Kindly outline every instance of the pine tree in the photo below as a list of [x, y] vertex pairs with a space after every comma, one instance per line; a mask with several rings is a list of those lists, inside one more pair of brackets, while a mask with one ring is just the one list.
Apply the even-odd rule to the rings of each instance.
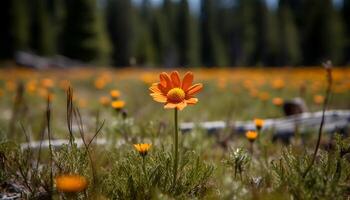
[[233, 62], [237, 65], [245, 66], [247, 65], [251, 65], [255, 64], [255, 59], [254, 61], [253, 56], [256, 50], [256, 39], [257, 35], [255, 23], [255, 7], [254, 0], [239, 0], [235, 7], [235, 19], [237, 19], [237, 24], [236, 22], [234, 30], [235, 34], [233, 45], [234, 44], [233, 50], [235, 56], [232, 56], [237, 59]]
[[63, 55], [67, 56], [71, 58], [78, 59], [84, 61], [94, 61], [99, 59], [100, 51], [100, 38], [101, 38], [99, 30], [98, 11], [96, 5], [96, 0], [66, 0], [65, 3], [66, 9], [66, 13], [63, 27], [62, 40], [62, 49]]
[[2, 28], [0, 32], [0, 59], [9, 59], [13, 58], [15, 52], [19, 50], [23, 50], [27, 49], [28, 45], [28, 19], [27, 15], [28, 15], [27, 5], [27, 1], [23, 0], [4, 0], [1, 2], [0, 15], [0, 20]]
[[109, 0], [107, 7], [107, 25], [112, 45], [112, 54], [113, 64], [117, 66], [126, 66], [130, 65], [130, 61], [134, 56], [133, 50], [134, 46], [133, 42], [135, 37], [134, 28], [133, 8], [130, 0]]
[[195, 27], [192, 21], [192, 17], [190, 13], [189, 5], [187, 0], [181, 0], [180, 2], [178, 16], [177, 35], [177, 40], [179, 56], [179, 64], [182, 66], [186, 66], [193, 65], [191, 66], [198, 64], [198, 42], [196, 41], [198, 37], [195, 36], [195, 32], [196, 33], [194, 29]]
[[227, 53], [217, 31], [217, 21], [215, 17], [216, 15], [216, 10], [214, 0], [201, 0], [201, 15], [200, 19], [201, 27], [201, 51], [202, 63], [207, 66], [223, 66], [227, 64]]
[[309, 65], [318, 65], [322, 62], [329, 59], [333, 61], [333, 63], [337, 64], [341, 63], [343, 59], [344, 45], [344, 38], [343, 27], [340, 19], [337, 12], [335, 10], [333, 4], [331, 0], [305, 0], [304, 10], [305, 22], [303, 37], [303, 50], [304, 64]]
[[288, 3], [284, 3], [284, 0], [280, 0], [278, 9], [279, 29], [280, 41], [279, 50], [279, 64], [282, 65], [295, 65], [299, 64], [301, 57], [301, 53], [299, 36], [298, 31], [292, 12]]
[[162, 51], [162, 64], [165, 66], [174, 67], [172, 66], [178, 65], [178, 54], [176, 44], [176, 34], [175, 34], [177, 29], [176, 25], [177, 21], [177, 4], [175, 3], [171, 0], [163, 0], [161, 11], [162, 14], [160, 15], [164, 17], [163, 23], [164, 21], [164, 26], [166, 37], [167, 38], [164, 42], [164, 47]]
[[151, 25], [152, 29], [152, 38], [149, 42], [154, 44], [155, 51], [157, 52], [156, 64], [163, 64], [166, 62], [169, 45], [172, 39], [171, 36], [172, 32], [168, 29], [167, 28], [166, 19], [163, 13], [159, 10], [156, 10], [154, 14], [153, 20]]
[[345, 26], [346, 36], [346, 40], [345, 42], [346, 48], [345, 52], [346, 58], [345, 57], [347, 64], [350, 63], [350, 1], [348, 0], [344, 0], [343, 6], [342, 9], [342, 16], [344, 20]]
[[256, 30], [258, 34], [256, 36], [256, 47], [254, 55], [254, 59], [256, 64], [269, 65], [276, 65], [278, 46], [277, 36], [276, 22], [274, 18], [274, 13], [269, 10], [266, 4], [265, 0], [257, 0], [254, 6], [256, 10], [255, 14]]
[[33, 50], [40, 55], [49, 55], [53, 54], [54, 50], [54, 43], [52, 30], [50, 27], [51, 21], [47, 12], [47, 6], [45, 0], [32, 0], [31, 3], [31, 28], [30, 45]]

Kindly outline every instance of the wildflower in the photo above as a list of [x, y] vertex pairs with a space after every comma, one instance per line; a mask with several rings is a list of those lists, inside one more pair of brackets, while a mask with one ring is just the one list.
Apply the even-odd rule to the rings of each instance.
[[164, 72], [160, 74], [160, 83], [155, 83], [149, 88], [152, 93], [150, 94], [156, 102], [165, 103], [164, 108], [169, 109], [176, 108], [180, 110], [184, 109], [187, 105], [192, 105], [197, 103], [198, 99], [193, 96], [202, 90], [203, 85], [199, 83], [192, 85], [193, 79], [193, 72], [187, 72], [181, 82], [178, 71], [174, 71], [169, 75]]
[[145, 73], [140, 76], [140, 80], [146, 84], [151, 84], [155, 79], [155, 77], [150, 73]]
[[315, 104], [322, 104], [324, 101], [324, 96], [320, 95], [315, 95], [313, 98]]
[[120, 91], [118, 90], [111, 90], [110, 92], [110, 96], [115, 99], [118, 99], [120, 96]]
[[84, 108], [87, 107], [88, 103], [86, 99], [82, 98], [78, 100], [78, 104], [80, 108]]
[[37, 88], [37, 84], [35, 80], [31, 80], [33, 81], [29, 81], [26, 85], [26, 89], [30, 94], [31, 92], [31, 94], [35, 92]]
[[125, 102], [120, 100], [115, 100], [117, 101], [113, 101], [111, 104], [112, 108], [113, 108], [117, 110], [122, 110], [120, 109], [124, 108], [125, 104]]
[[284, 88], [285, 84], [283, 80], [281, 79], [277, 79], [272, 82], [272, 87], [277, 90], [279, 90], [283, 88]]
[[142, 144], [134, 144], [134, 148], [138, 151], [141, 156], [144, 157], [146, 156], [149, 150], [152, 145], [150, 144], [144, 143], [140, 143]]
[[45, 88], [52, 88], [54, 85], [54, 81], [52, 79], [46, 78], [41, 81], [41, 85]]
[[94, 83], [95, 87], [95, 88], [100, 90], [104, 88], [106, 86], [106, 82], [105, 79], [101, 78], [97, 78], [99, 79], [96, 79]]
[[76, 175], [62, 175], [55, 178], [56, 183], [56, 187], [58, 191], [70, 193], [73, 192], [80, 192], [86, 189], [88, 184], [88, 183], [85, 177], [84, 176]]
[[5, 85], [5, 86], [7, 90], [8, 91], [12, 92], [16, 90], [17, 85], [16, 82], [15, 82], [11, 80], [10, 80], [6, 82]]
[[64, 90], [64, 91], [68, 90], [68, 89], [71, 85], [70, 81], [68, 80], [61, 80], [59, 84], [60, 88]]
[[0, 97], [2, 97], [4, 93], [0, 87]]
[[258, 136], [258, 133], [255, 131], [247, 131], [245, 135], [247, 139], [251, 142], [254, 142]]
[[105, 106], [106, 108], [109, 104], [110, 106], [111, 101], [109, 97], [107, 96], [103, 96], [101, 97], [100, 97], [99, 101], [101, 105]]
[[281, 106], [284, 102], [282, 98], [276, 97], [277, 98], [273, 98], [272, 103], [276, 106]]
[[270, 97], [269, 93], [267, 92], [261, 92], [259, 95], [259, 99], [262, 101], [267, 101]]
[[257, 130], [260, 131], [264, 124], [264, 120], [262, 119], [257, 118], [253, 120], [255, 121], [254, 122]]

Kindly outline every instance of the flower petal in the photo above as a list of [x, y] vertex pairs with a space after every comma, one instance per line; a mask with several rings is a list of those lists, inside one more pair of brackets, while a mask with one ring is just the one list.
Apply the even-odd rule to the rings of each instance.
[[183, 80], [182, 85], [182, 89], [185, 91], [191, 86], [193, 81], [193, 77], [194, 77], [192, 72], [187, 72], [184, 77]]
[[177, 109], [181, 111], [182, 110], [187, 106], [187, 104], [184, 100], [183, 102], [178, 103], [176, 107], [177, 107]]
[[187, 104], [192, 105], [197, 103], [198, 101], [198, 99], [196, 98], [192, 98], [185, 100]]
[[158, 89], [162, 92], [160, 93], [166, 94], [167, 94], [167, 93], [170, 89], [165, 87], [160, 83], [158, 83]]
[[166, 109], [172, 109], [177, 107], [177, 104], [172, 103], [168, 103], [163, 107]]
[[155, 101], [162, 103], [166, 103], [167, 102], [167, 98], [163, 95], [159, 93], [152, 93], [151, 95]]
[[152, 84], [152, 85], [149, 89], [150, 91], [155, 93], [158, 92], [160, 93], [162, 91], [158, 88], [158, 84], [160, 83], [156, 83]]
[[181, 82], [179, 74], [177, 71], [173, 71], [170, 75], [173, 85], [173, 87], [181, 87]]
[[189, 88], [188, 89], [186, 92], [187, 95], [190, 96], [195, 94], [199, 92], [203, 87], [204, 86], [200, 83], [199, 83], [197, 84], [196, 84], [192, 86]]
[[160, 75], [160, 79], [161, 83], [162, 86], [168, 89], [168, 88], [172, 88], [172, 84], [171, 80], [169, 76], [166, 72], [162, 72]]

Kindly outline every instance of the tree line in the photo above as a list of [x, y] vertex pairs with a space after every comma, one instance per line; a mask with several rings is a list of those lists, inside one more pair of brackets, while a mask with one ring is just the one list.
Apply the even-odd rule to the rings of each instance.
[[0, 18], [2, 30], [0, 34], [0, 60], [12, 60], [16, 51], [29, 51], [44, 56], [50, 56], [58, 54], [81, 61], [97, 64], [120, 66], [136, 65], [141, 66], [256, 66], [317, 65], [328, 58], [338, 65], [347, 65], [350, 60], [350, 1], [346, 0], [339, 6], [335, 6], [331, 0], [279, 0], [275, 8], [269, 7], [265, 0], [201, 0], [200, 12], [195, 12], [190, 9], [188, 0], [163, 0], [161, 4], [156, 6], [152, 4], [151, 0], [142, 0], [140, 4], [136, 4], [131, 0], [2, 0], [0, 10]]

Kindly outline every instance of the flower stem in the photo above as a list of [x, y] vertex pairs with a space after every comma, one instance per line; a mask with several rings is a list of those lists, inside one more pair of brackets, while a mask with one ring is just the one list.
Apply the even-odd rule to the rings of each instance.
[[142, 156], [142, 166], [143, 172], [146, 180], [147, 182], [147, 176], [145, 164], [145, 156]]
[[325, 98], [323, 105], [321, 122], [319, 127], [318, 136], [317, 142], [316, 145], [311, 162], [308, 166], [302, 176], [304, 179], [314, 164], [316, 159], [317, 153], [320, 145], [322, 134], [323, 127], [325, 122], [325, 113], [327, 109], [330, 97], [332, 90], [332, 84], [333, 82], [331, 65], [330, 60], [329, 62], [322, 64], [325, 66], [327, 75], [327, 81], [328, 81]]
[[175, 186], [176, 181], [177, 177], [178, 160], [178, 112], [177, 108], [175, 108], [174, 113], [174, 124], [175, 128], [174, 135], [174, 160], [173, 175], [173, 185]]

